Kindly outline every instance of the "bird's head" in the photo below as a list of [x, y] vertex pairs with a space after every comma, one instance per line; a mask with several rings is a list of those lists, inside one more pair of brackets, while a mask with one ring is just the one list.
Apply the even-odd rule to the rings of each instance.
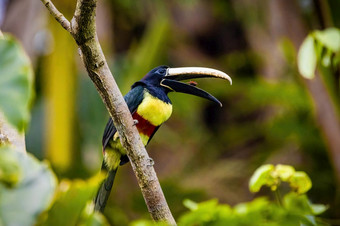
[[232, 82], [231, 78], [228, 75], [221, 71], [209, 68], [199, 67], [187, 67], [171, 68], [167, 66], [158, 66], [149, 72], [138, 82], [134, 84], [134, 86], [142, 83], [147, 86], [162, 88], [166, 93], [171, 92], [178, 92], [185, 93], [205, 98], [214, 102], [222, 106], [221, 102], [213, 96], [207, 92], [201, 89], [196, 87], [197, 83], [192, 81], [185, 83], [179, 81], [183, 80], [187, 80], [197, 78], [218, 78], [228, 80], [231, 84]]

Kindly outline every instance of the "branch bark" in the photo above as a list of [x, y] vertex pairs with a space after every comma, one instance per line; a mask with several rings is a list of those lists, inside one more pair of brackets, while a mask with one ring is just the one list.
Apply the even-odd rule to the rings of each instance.
[[336, 108], [325, 86], [322, 81], [319, 71], [316, 71], [315, 77], [311, 80], [304, 80], [305, 84], [309, 91], [314, 103], [316, 112], [316, 117], [319, 124], [323, 133], [327, 145], [329, 149], [329, 155], [334, 168], [336, 178], [337, 186], [338, 184], [337, 192], [340, 192], [340, 138], [340, 123], [337, 112]]
[[104, 56], [100, 45], [98, 41], [96, 30], [96, 0], [78, 0], [73, 18], [70, 22], [60, 13], [50, 0], [41, 0], [60, 25], [72, 35], [79, 47], [81, 53], [81, 57], [85, 66], [89, 76], [93, 82], [109, 112], [119, 133], [122, 144], [126, 150], [143, 195], [150, 214], [155, 221], [164, 221], [172, 225], [177, 225], [170, 211], [161, 188], [153, 166], [153, 161], [149, 156], [141, 140], [130, 113], [121, 93], [112, 75]]

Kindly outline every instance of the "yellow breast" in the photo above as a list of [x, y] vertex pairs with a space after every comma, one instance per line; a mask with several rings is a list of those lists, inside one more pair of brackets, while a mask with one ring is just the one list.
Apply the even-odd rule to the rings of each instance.
[[144, 91], [144, 98], [142, 102], [138, 107], [137, 109], [137, 113], [145, 119], [155, 126], [158, 126], [165, 122], [170, 116], [172, 112], [172, 106], [170, 103], [166, 103], [153, 96], [149, 93], [146, 91]]

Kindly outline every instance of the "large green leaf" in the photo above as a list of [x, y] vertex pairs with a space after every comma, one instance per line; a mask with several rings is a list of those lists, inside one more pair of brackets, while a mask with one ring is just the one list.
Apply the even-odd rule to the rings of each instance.
[[82, 225], [106, 225], [105, 220], [101, 219], [101, 215], [99, 213], [95, 214], [92, 214], [93, 208], [87, 209], [85, 208], [88, 202], [92, 202], [92, 200], [104, 176], [100, 174], [86, 181], [82, 180], [63, 180], [60, 184], [53, 204], [49, 211], [48, 211], [42, 215], [41, 220], [38, 225], [61, 225], [65, 226]]
[[278, 164], [275, 168], [276, 173], [279, 178], [283, 181], [287, 182], [294, 174], [295, 173], [295, 169], [291, 166], [290, 165], [286, 165]]
[[275, 184], [275, 180], [272, 175], [272, 171], [273, 172], [275, 168], [274, 165], [270, 164], [266, 164], [261, 166], [254, 172], [249, 182], [249, 188], [251, 192], [258, 192], [261, 188], [261, 187], [265, 185], [270, 186], [274, 186]]
[[[2, 147], [0, 150], [0, 159], [6, 158], [11, 161], [0, 161], [0, 174], [4, 172], [8, 177], [1, 178], [0, 183], [0, 225], [33, 225], [41, 212], [47, 208], [51, 201], [56, 187], [56, 178], [50, 169], [47, 165], [38, 161], [32, 156], [29, 154], [20, 153], [7, 147]], [[7, 186], [9, 181], [12, 183], [11, 186]]]
[[336, 52], [340, 51], [340, 30], [336, 28], [329, 28], [322, 31], [316, 31], [315, 34], [316, 39], [321, 42], [324, 46], [331, 50], [331, 51]]
[[309, 177], [305, 172], [301, 171], [296, 171], [289, 180], [290, 185], [298, 194], [302, 194], [307, 192], [307, 191], [311, 189], [312, 185], [312, 183]]
[[33, 92], [33, 71], [29, 60], [23, 49], [13, 37], [9, 36], [0, 37], [0, 110], [4, 115], [10, 124], [14, 125], [18, 131], [22, 131], [29, 120], [29, 107]]
[[283, 165], [279, 164], [274, 167], [272, 164], [266, 164], [261, 166], [255, 171], [250, 180], [249, 184], [249, 188], [251, 192], [258, 192], [261, 188], [261, 187], [265, 185], [269, 187], [274, 191], [281, 182], [288, 182], [293, 190], [299, 194], [305, 193], [312, 187], [312, 183], [310, 179], [306, 173], [302, 171], [295, 171], [294, 167], [287, 165]]
[[[277, 226], [281, 225], [290, 226], [300, 225], [301, 220], [305, 219], [304, 215], [295, 214], [289, 210], [277, 205], [266, 198], [260, 197], [250, 202], [240, 203], [231, 208], [230, 206], [223, 204], [219, 204], [216, 200], [212, 200], [201, 203], [197, 203], [197, 208], [183, 215], [179, 218], [178, 225], [184, 226], [201, 225], [231, 225], [235, 226], [254, 225], [258, 226], [266, 225]], [[132, 224], [134, 225], [149, 226], [150, 224], [140, 222], [140, 224]]]
[[[232, 214], [232, 210], [230, 206], [228, 205], [223, 205], [219, 204], [217, 200], [213, 199], [214, 200], [210, 200], [200, 203], [196, 203], [190, 200], [191, 201], [187, 200], [183, 203], [191, 208], [196, 204], [197, 206], [192, 209], [189, 213], [183, 215], [179, 220], [179, 225], [185, 226], [186, 225], [214, 225], [210, 223], [222, 218], [228, 218], [229, 221], [230, 219], [229, 218]], [[223, 224], [226, 225], [235, 225], [233, 224]]]
[[293, 192], [286, 194], [283, 199], [283, 204], [286, 209], [296, 213], [299, 214], [318, 215], [324, 212], [328, 209], [328, 207], [322, 204], [314, 204], [309, 201], [308, 197], [304, 194], [301, 195]]
[[298, 55], [298, 67], [300, 74], [304, 77], [308, 79], [312, 79], [314, 77], [317, 61], [317, 57], [315, 45], [314, 38], [312, 35], [308, 35], [306, 39], [303, 42], [299, 50]]
[[21, 169], [16, 157], [14, 154], [7, 150], [7, 148], [3, 148], [1, 149], [0, 150], [0, 157], [1, 155], [0, 162], [0, 183], [6, 186], [7, 187], [12, 187], [16, 185], [19, 181], [21, 176]]

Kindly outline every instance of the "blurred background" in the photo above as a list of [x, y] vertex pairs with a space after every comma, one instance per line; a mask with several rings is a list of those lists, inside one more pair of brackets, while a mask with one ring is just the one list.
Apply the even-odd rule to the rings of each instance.
[[[340, 146], [333, 145], [340, 139], [339, 124], [339, 68], [321, 68], [313, 80], [305, 80], [298, 73], [296, 63], [297, 51], [303, 40], [311, 30], [340, 26], [340, 1], [336, 0], [180, 0], [158, 1], [107, 0], [98, 2], [97, 17], [98, 36], [109, 64], [123, 94], [127, 93], [133, 83], [141, 78], [151, 69], [159, 65], [178, 66], [201, 66], [214, 68], [224, 71], [232, 77], [233, 85], [217, 80], [198, 80], [198, 85], [218, 98], [223, 104], [222, 108], [201, 98], [175, 93], [170, 94], [174, 109], [172, 117], [159, 130], [147, 148], [152, 158], [166, 197], [175, 217], [185, 210], [182, 202], [186, 197], [198, 202], [213, 198], [230, 205], [251, 200], [255, 197], [248, 191], [248, 181], [255, 169], [265, 163], [293, 165], [297, 170], [307, 171], [313, 182], [313, 187], [308, 194], [314, 203], [330, 204], [326, 217], [340, 218]], [[101, 136], [109, 116], [96, 90], [88, 77], [79, 57], [75, 42], [48, 13], [41, 2], [36, 0], [0, 0], [0, 29], [13, 35], [20, 40], [30, 57], [35, 69], [35, 100], [32, 106], [31, 122], [26, 135], [27, 150], [39, 158], [49, 160], [59, 178], [87, 178], [99, 171], [102, 159], [101, 146]], [[105, 214], [112, 224], [123, 224], [139, 217], [148, 217], [148, 213], [131, 168], [128, 163], [119, 169], [113, 191]], [[55, 5], [71, 20], [76, 1], [54, 0]], [[265, 194], [269, 190], [263, 189], [260, 194]]]

